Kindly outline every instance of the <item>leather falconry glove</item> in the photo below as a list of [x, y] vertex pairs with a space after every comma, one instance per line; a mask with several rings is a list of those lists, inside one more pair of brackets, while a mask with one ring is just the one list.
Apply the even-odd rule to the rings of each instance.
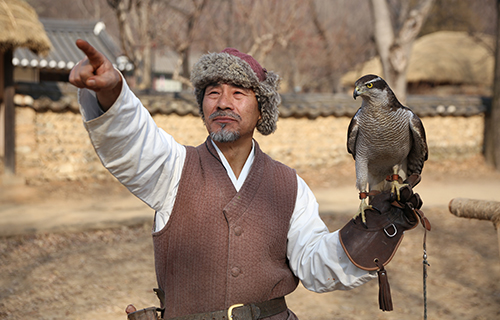
[[429, 222], [420, 209], [423, 203], [419, 195], [413, 192], [413, 187], [420, 182], [420, 175], [414, 174], [404, 181], [406, 185], [400, 189], [400, 201], [389, 190], [374, 195], [370, 202], [373, 208], [365, 211], [366, 219], [366, 226], [362, 223], [361, 218], [351, 219], [339, 232], [340, 241], [347, 255], [353, 264], [364, 270], [378, 272], [379, 284], [379, 306], [382, 311], [392, 311], [393, 309], [387, 273], [384, 267], [391, 261], [402, 240], [405, 231], [415, 228], [420, 220], [425, 229], [430, 231], [431, 227]]

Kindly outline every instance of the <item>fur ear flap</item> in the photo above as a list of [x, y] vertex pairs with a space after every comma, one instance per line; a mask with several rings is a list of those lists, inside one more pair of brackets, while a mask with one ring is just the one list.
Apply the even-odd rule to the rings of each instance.
[[262, 118], [257, 125], [257, 129], [260, 133], [264, 135], [268, 135], [272, 133], [276, 130], [279, 113], [278, 106], [281, 102], [281, 98], [278, 92], [280, 81], [279, 75], [271, 71], [267, 73], [267, 79], [260, 83], [259, 94], [259, 98], [261, 106], [261, 114]]

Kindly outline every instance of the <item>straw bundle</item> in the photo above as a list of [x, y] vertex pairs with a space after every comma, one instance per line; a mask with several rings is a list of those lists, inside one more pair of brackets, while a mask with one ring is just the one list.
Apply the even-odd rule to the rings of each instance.
[[23, 0], [0, 0], [0, 31], [0, 52], [4, 52], [7, 50], [13, 50], [18, 47], [25, 47], [38, 54], [45, 55], [51, 50], [51, 43], [47, 36], [43, 26], [38, 19], [38, 16], [33, 8]]

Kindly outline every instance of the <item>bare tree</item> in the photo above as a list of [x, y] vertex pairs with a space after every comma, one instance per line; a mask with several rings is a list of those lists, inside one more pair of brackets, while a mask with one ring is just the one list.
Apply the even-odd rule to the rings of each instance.
[[205, 37], [198, 37], [197, 46], [204, 51], [219, 51], [226, 47], [233, 47], [252, 55], [269, 70], [274, 70], [279, 66], [284, 68], [278, 73], [281, 74], [294, 72], [300, 69], [294, 67], [296, 61], [295, 54], [298, 48], [297, 41], [302, 43], [305, 39], [299, 38], [299, 34], [304, 32], [305, 28], [304, 19], [308, 6], [308, 0], [291, 0], [287, 1], [279, 0], [212, 0], [210, 7], [199, 23]]
[[118, 31], [114, 12], [107, 4], [107, 0], [58, 0], [56, 5], [54, 0], [26, 0], [36, 11], [39, 17], [48, 18], [79, 20], [101, 21], [105, 23], [107, 32], [116, 40], [118, 40]]
[[155, 11], [155, 20], [156, 27], [154, 31], [154, 39], [156, 44], [160, 47], [166, 47], [170, 48], [176, 52], [179, 58], [174, 73], [173, 78], [181, 82], [186, 86], [190, 86], [189, 78], [190, 70], [190, 58], [193, 44], [197, 38], [204, 35], [203, 30], [197, 27], [202, 14], [209, 0], [191, 0], [189, 1], [161, 1]]
[[214, 44], [219, 47], [230, 46], [236, 47], [255, 57], [259, 61], [263, 61], [266, 57], [276, 46], [287, 47], [297, 28], [302, 27], [297, 24], [298, 17], [304, 9], [305, 0], [293, 0], [289, 1], [275, 0], [235, 0], [231, 1], [223, 0], [218, 0], [216, 8], [218, 13], [211, 11], [209, 16], [215, 14], [224, 19], [213, 19], [205, 22], [208, 27], [210, 38], [214, 40]]
[[[288, 90], [292, 89], [296, 92], [338, 92], [342, 90], [340, 79], [342, 75], [358, 64], [372, 57], [376, 53], [371, 33], [367, 32], [372, 24], [367, 1], [349, 0], [338, 0], [334, 2], [325, 0], [308, 0], [302, 8], [302, 15], [297, 17], [298, 26], [291, 38], [287, 50], [276, 50], [273, 62], [285, 70], [285, 75], [288, 82]], [[277, 57], [287, 57], [286, 63]]]
[[325, 67], [328, 71], [326, 75], [327, 81], [331, 83], [333, 92], [338, 91], [338, 81], [340, 77], [335, 71], [334, 64], [334, 58], [333, 45], [329, 39], [327, 34], [327, 30], [325, 26], [321, 21], [316, 7], [316, 1], [312, 0], [309, 2], [310, 8], [311, 18], [314, 26], [323, 46], [325, 54]]
[[108, 4], [115, 12], [118, 23], [121, 47], [125, 54], [134, 65], [134, 73], [137, 88], [144, 89], [151, 87], [151, 68], [152, 64], [151, 49], [150, 14], [154, 4], [155, 0], [107, 0]]
[[100, 20], [101, 16], [101, 5], [100, 1], [87, 1], [77, 0], [76, 3], [80, 9], [84, 16], [86, 16], [90, 17], [95, 20]]
[[[339, 90], [338, 79], [357, 64], [367, 61], [379, 51], [384, 63], [384, 76], [403, 101], [406, 84], [406, 71], [412, 44], [420, 30], [426, 33], [441, 30], [463, 30], [494, 33], [494, 0], [475, 1], [471, 0], [335, 0], [152, 0], [58, 0], [58, 6], [53, 5], [54, 0], [28, 0], [42, 17], [62, 17], [72, 19], [99, 19], [106, 23], [107, 29], [119, 42], [123, 50], [134, 64], [137, 78], [141, 88], [148, 88], [151, 84], [152, 51], [156, 50], [160, 52], [168, 49], [177, 53], [178, 59], [174, 77], [187, 84], [192, 55], [209, 51], [219, 51], [225, 47], [233, 47], [252, 54], [268, 69], [277, 71], [283, 78], [283, 89], [289, 91], [335, 92]], [[430, 15], [424, 31], [421, 24], [429, 11]]]
[[[192, 0], [186, 1], [160, 0], [149, 0], [151, 7], [148, 18], [151, 26], [146, 36], [135, 36], [141, 50], [146, 50], [147, 44], [160, 51], [171, 48], [179, 57], [173, 77], [187, 86], [189, 73], [191, 52], [219, 51], [223, 48], [230, 46], [251, 54], [266, 67], [279, 72], [286, 80], [284, 89], [288, 91], [303, 88], [308, 91], [338, 91], [339, 77], [356, 63], [369, 57], [365, 52], [372, 44], [363, 27], [368, 16], [361, 13], [352, 18], [348, 13], [366, 4], [362, 1], [344, 1], [337, 6], [329, 1], [315, 0], [314, 7], [309, 0]], [[134, 26], [141, 21], [133, 18], [132, 13], [138, 3], [147, 1], [131, 0], [106, 0], [115, 8], [119, 9], [117, 15], [123, 39], [131, 38], [130, 34], [145, 34], [137, 31], [140, 27]], [[146, 64], [139, 61], [142, 56], [134, 55], [132, 49], [126, 51], [131, 60], [135, 61], [139, 69]], [[311, 7], [315, 10], [315, 16], [311, 15]], [[360, 30], [352, 31], [355, 24]], [[311, 17], [315, 17], [316, 29]], [[149, 39], [149, 44], [141, 39]]]
[[252, 44], [248, 53], [251, 55], [256, 56], [257, 60], [263, 60], [277, 44], [285, 48], [288, 46], [289, 41], [295, 30], [298, 12], [301, 5], [301, 1], [267, 1], [261, 0], [254, 2], [256, 4], [249, 7], [250, 9], [245, 16], [248, 17], [248, 22], [254, 21], [258, 23], [251, 23], [251, 39]]
[[374, 34], [378, 53], [380, 57], [382, 65], [384, 78], [394, 90], [396, 95], [401, 102], [406, 101], [406, 85], [407, 79], [406, 75], [413, 43], [420, 31], [423, 23], [430, 10], [434, 0], [418, 0], [416, 5], [412, 9], [408, 0], [400, 2], [399, 11], [395, 14], [391, 14], [390, 8], [387, 0], [371, 0], [371, 10], [373, 14], [374, 24]]
[[[363, 16], [362, 4], [350, 1], [338, 2], [333, 4], [327, 1], [310, 0], [309, 5], [309, 12], [313, 27], [311, 28], [315, 35], [320, 49], [317, 56], [314, 60], [321, 66], [316, 73], [317, 81], [319, 85], [319, 91], [339, 92], [341, 89], [340, 77], [357, 63], [370, 57], [369, 53], [373, 51], [373, 43], [365, 31], [369, 27], [370, 23], [363, 23], [363, 20], [370, 20], [368, 15]], [[354, 11], [360, 14], [352, 15]]]

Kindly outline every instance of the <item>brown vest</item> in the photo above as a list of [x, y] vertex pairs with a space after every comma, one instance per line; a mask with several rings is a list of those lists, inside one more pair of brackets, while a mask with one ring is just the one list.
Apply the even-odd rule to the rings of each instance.
[[297, 180], [295, 171], [264, 154], [256, 142], [254, 163], [242, 188], [237, 193], [211, 142], [208, 138], [205, 143], [197, 147], [186, 147], [187, 154], [173, 210], [166, 227], [153, 234], [156, 273], [159, 287], [165, 292], [165, 318], [226, 309], [236, 303], [257, 303], [289, 294], [297, 287], [298, 281], [289, 268], [287, 258], [287, 234], [297, 195]]

